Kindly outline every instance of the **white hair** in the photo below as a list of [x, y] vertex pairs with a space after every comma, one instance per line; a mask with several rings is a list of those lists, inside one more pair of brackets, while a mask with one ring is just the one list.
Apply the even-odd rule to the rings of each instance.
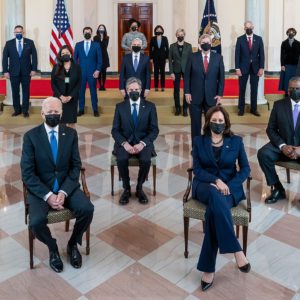
[[133, 39], [131, 45], [135, 42], [133, 41], [137, 41], [141, 44], [139, 45], [142, 45], [142, 40], [139, 38], [137, 37]]
[[244, 26], [246, 26], [247, 23], [250, 23], [252, 27], [254, 27], [253, 22], [249, 20], [247, 20], [244, 22]]
[[49, 97], [45, 99], [42, 104], [42, 110], [44, 113], [46, 109], [49, 104], [53, 103], [57, 103], [59, 106], [59, 111], [62, 112], [62, 105], [61, 100], [55, 97]]

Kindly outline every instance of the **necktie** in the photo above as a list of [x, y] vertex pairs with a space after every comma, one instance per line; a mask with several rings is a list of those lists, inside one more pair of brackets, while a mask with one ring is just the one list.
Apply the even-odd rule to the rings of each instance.
[[134, 58], [134, 66], [133, 64], [135, 72], [137, 71], [138, 66], [138, 62], [137, 55], [135, 55]]
[[21, 41], [20, 39], [18, 42], [18, 52], [20, 58], [22, 54], [22, 49], [23, 51]]
[[251, 37], [248, 37], [248, 44], [250, 51], [252, 48], [252, 42]]
[[299, 104], [295, 104], [293, 112], [293, 118], [294, 128], [296, 128], [297, 121], [299, 112]]
[[137, 107], [136, 109], [137, 104], [135, 103], [133, 103], [132, 106], [133, 106], [132, 117], [135, 128], [136, 127], [138, 120]]
[[[54, 163], [56, 164], [58, 148], [57, 141], [54, 130], [53, 130], [51, 131], [50, 132], [50, 142], [52, 154]], [[53, 187], [53, 192], [58, 192], [59, 187], [57, 179], [56, 178]]]
[[204, 70], [206, 74], [208, 70], [208, 57], [206, 54], [204, 57]]
[[85, 45], [85, 51], [86, 57], [88, 55], [89, 51], [89, 42], [86, 42]]

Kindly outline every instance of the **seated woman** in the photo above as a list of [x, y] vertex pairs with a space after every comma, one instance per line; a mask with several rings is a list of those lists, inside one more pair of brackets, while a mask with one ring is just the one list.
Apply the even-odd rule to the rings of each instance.
[[[204, 272], [201, 281], [201, 288], [204, 291], [211, 287], [213, 282], [218, 248], [221, 254], [228, 253], [234, 253], [237, 265], [240, 271], [247, 273], [251, 267], [245, 256], [239, 243], [235, 235], [230, 209], [246, 197], [245, 196], [242, 185], [249, 175], [250, 169], [243, 143], [242, 138], [233, 134], [230, 128], [231, 127], [228, 112], [221, 106], [216, 106], [209, 109], [206, 115], [203, 129], [204, 135], [194, 138], [193, 157], [193, 166], [194, 176], [192, 188], [192, 197], [207, 205], [205, 220], [205, 234], [197, 269]], [[237, 170], [236, 163], [237, 161], [240, 169]]]

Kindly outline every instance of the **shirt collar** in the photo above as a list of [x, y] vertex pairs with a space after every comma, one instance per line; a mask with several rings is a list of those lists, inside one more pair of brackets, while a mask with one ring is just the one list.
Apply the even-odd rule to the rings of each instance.
[[209, 60], [210, 58], [211, 51], [210, 51], [206, 54], [202, 51], [201, 51], [203, 59], [204, 59], [204, 58], [206, 55]]
[[136, 53], [132, 51], [132, 58], [134, 59], [136, 56], [139, 61], [140, 57], [140, 52]]
[[49, 126], [44, 122], [44, 126], [47, 133], [49, 136], [49, 133], [53, 130], [57, 133], [58, 133], [59, 127], [59, 125], [57, 125], [57, 126], [53, 128]]
[[293, 108], [296, 104], [299, 105], [300, 105], [299, 101], [297, 104], [292, 98], [290, 98], [292, 106]]
[[246, 34], [247, 39], [251, 38], [252, 40], [253, 38], [253, 34], [249, 35]]
[[141, 99], [140, 97], [137, 101], [132, 101], [129, 97], [130, 103], [131, 108], [132, 106], [132, 104], [135, 103], [137, 104], [137, 107], [139, 107]]

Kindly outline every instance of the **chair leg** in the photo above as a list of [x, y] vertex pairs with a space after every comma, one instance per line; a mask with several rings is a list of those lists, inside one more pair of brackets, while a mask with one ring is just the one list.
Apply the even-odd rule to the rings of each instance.
[[114, 167], [115, 166], [111, 165], [111, 194], [113, 197], [114, 193]]
[[86, 232], [86, 255], [89, 255], [90, 253], [90, 226], [89, 226]]
[[243, 251], [246, 257], [247, 249], [247, 244], [248, 230], [248, 226], [243, 226]]
[[184, 232], [185, 246], [184, 257], [187, 258], [188, 258], [188, 253], [189, 255], [188, 248], [188, 241], [189, 225], [189, 217], [184, 217]]
[[205, 221], [202, 221], [203, 232], [205, 235]]
[[68, 232], [69, 230], [70, 221], [68, 220], [66, 220], [65, 225], [65, 232]]
[[240, 228], [237, 224], [236, 227], [236, 236], [238, 240], [239, 238], [239, 228]]
[[287, 181], [290, 185], [290, 169], [287, 168], [286, 171], [287, 179]]
[[33, 255], [33, 245], [34, 235], [31, 229], [29, 228], [28, 228], [29, 244], [30, 260], [30, 269], [33, 269], [34, 268]]
[[155, 197], [156, 193], [156, 165], [153, 165], [153, 194]]

